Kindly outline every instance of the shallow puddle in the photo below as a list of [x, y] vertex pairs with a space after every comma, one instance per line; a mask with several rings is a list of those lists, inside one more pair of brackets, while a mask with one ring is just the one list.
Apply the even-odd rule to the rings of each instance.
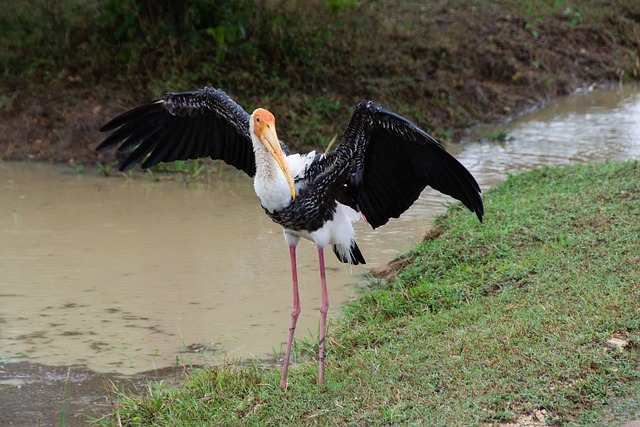
[[[181, 364], [212, 364], [228, 358], [273, 358], [286, 338], [291, 302], [289, 259], [280, 228], [265, 216], [254, 193], [250, 179], [232, 171], [205, 184], [102, 177], [86, 174], [75, 175], [67, 168], [42, 164], [4, 163], [0, 165], [0, 353], [2, 361], [24, 360], [50, 365], [82, 364], [98, 372], [132, 373]], [[471, 170], [485, 190], [503, 180], [509, 173], [545, 165], [640, 157], [640, 93], [636, 86], [582, 94], [554, 102], [539, 112], [529, 114], [503, 127], [508, 136], [503, 142], [467, 142], [449, 147], [454, 155]], [[369, 268], [383, 264], [421, 240], [435, 214], [442, 213], [451, 199], [427, 189], [419, 200], [403, 217], [373, 232], [363, 223], [358, 224], [358, 243], [369, 264], [348, 268], [327, 251], [328, 282], [333, 316], [340, 314], [339, 305], [355, 297], [355, 287]], [[299, 246], [299, 272], [303, 310], [296, 337], [305, 337], [317, 330], [320, 291], [315, 247], [304, 241]]]

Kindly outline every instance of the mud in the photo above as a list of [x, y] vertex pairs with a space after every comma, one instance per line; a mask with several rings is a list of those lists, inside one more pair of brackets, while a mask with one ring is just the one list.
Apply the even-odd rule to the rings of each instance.
[[150, 380], [176, 381], [183, 370], [176, 368], [169, 368], [127, 376], [116, 374], [102, 374], [92, 371], [81, 365], [61, 366], [49, 366], [27, 362], [0, 363], [0, 425], [5, 426], [84, 426], [90, 424], [93, 419], [109, 416], [113, 411], [112, 401], [114, 385], [120, 390], [141, 389]]

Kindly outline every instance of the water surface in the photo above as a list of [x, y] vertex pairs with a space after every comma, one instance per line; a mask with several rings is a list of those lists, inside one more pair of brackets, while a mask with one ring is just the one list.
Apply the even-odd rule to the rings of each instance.
[[[52, 365], [83, 364], [99, 372], [132, 373], [184, 363], [218, 363], [226, 358], [268, 358], [280, 350], [288, 332], [291, 292], [288, 252], [280, 228], [264, 215], [248, 178], [235, 172], [207, 184], [145, 179], [104, 178], [90, 174], [77, 175], [62, 167], [43, 164], [1, 163], [0, 170], [0, 355], [6, 361], [25, 355], [30, 361]], [[502, 181], [508, 174], [541, 166], [640, 157], [640, 92], [636, 86], [576, 95], [556, 102], [500, 128], [509, 136], [500, 142], [470, 140], [448, 148], [475, 175], [484, 190]], [[387, 262], [420, 241], [435, 215], [443, 212], [451, 199], [428, 189], [404, 216], [373, 232], [360, 222], [357, 228], [359, 246], [368, 262], [366, 266], [345, 267], [327, 250], [328, 284], [333, 316], [339, 315], [339, 305], [355, 297], [354, 284], [360, 282], [368, 269]], [[302, 307], [297, 336], [307, 336], [317, 330], [320, 290], [315, 246], [301, 241], [298, 252]]]

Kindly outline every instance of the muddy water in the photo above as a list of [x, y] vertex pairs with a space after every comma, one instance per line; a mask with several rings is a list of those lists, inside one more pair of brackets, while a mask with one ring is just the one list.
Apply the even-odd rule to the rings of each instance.
[[[248, 178], [231, 172], [222, 179], [212, 178], [209, 183], [156, 182], [150, 179], [104, 178], [87, 174], [76, 175], [64, 168], [40, 164], [3, 163], [0, 169], [0, 356], [4, 361], [26, 360], [47, 365], [82, 364], [98, 372], [132, 373], [181, 364], [212, 364], [228, 358], [271, 358], [286, 338], [291, 300], [289, 260], [280, 229], [263, 214]], [[485, 189], [503, 180], [508, 173], [544, 165], [640, 157], [640, 91], [634, 87], [575, 95], [506, 125], [507, 139], [501, 143], [469, 141], [449, 148], [470, 170]], [[428, 190], [403, 217], [374, 232], [359, 224], [358, 241], [369, 267], [385, 263], [420, 240], [432, 219], [452, 200]], [[315, 247], [303, 241], [298, 248], [302, 309], [297, 336], [307, 336], [318, 329], [319, 282]], [[339, 313], [338, 305], [355, 297], [354, 283], [360, 282], [367, 268], [345, 266], [327, 253], [329, 291], [334, 315]]]
[[[279, 350], [281, 336], [285, 336], [289, 309], [289, 284], [288, 255], [279, 230], [261, 211], [249, 179], [239, 175], [237, 180], [210, 185], [138, 180], [109, 179], [88, 175], [73, 176], [48, 165], [2, 164], [2, 190], [0, 206], [6, 209], [0, 224], [2, 235], [2, 349], [4, 355], [27, 355], [30, 361], [54, 364], [82, 363], [95, 370], [129, 373], [175, 364], [177, 358], [189, 363], [205, 363], [223, 352], [228, 357], [268, 357], [272, 349]], [[315, 327], [316, 281], [314, 250], [300, 249], [304, 299], [307, 312], [301, 323], [301, 333]], [[336, 262], [330, 266], [334, 300], [343, 301], [350, 296], [346, 283], [354, 279]], [[188, 352], [204, 344], [209, 351]]]
[[480, 182], [490, 186], [503, 180], [507, 174], [515, 171], [532, 169], [544, 165], [557, 165], [583, 163], [591, 161], [637, 159], [640, 155], [640, 87], [636, 85], [619, 88], [580, 93], [554, 101], [539, 111], [528, 114], [504, 126], [480, 128], [480, 133], [485, 135], [502, 131], [507, 133], [506, 141], [501, 143], [493, 143], [485, 141], [474, 141], [463, 146], [459, 158], [476, 172]]

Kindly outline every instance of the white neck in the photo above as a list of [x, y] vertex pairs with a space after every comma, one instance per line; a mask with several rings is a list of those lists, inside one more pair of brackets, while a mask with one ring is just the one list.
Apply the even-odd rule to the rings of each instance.
[[284, 174], [271, 155], [252, 132], [252, 137], [256, 163], [256, 173], [254, 177], [254, 189], [260, 200], [263, 207], [272, 212], [283, 209], [291, 202], [291, 192], [287, 181]]

